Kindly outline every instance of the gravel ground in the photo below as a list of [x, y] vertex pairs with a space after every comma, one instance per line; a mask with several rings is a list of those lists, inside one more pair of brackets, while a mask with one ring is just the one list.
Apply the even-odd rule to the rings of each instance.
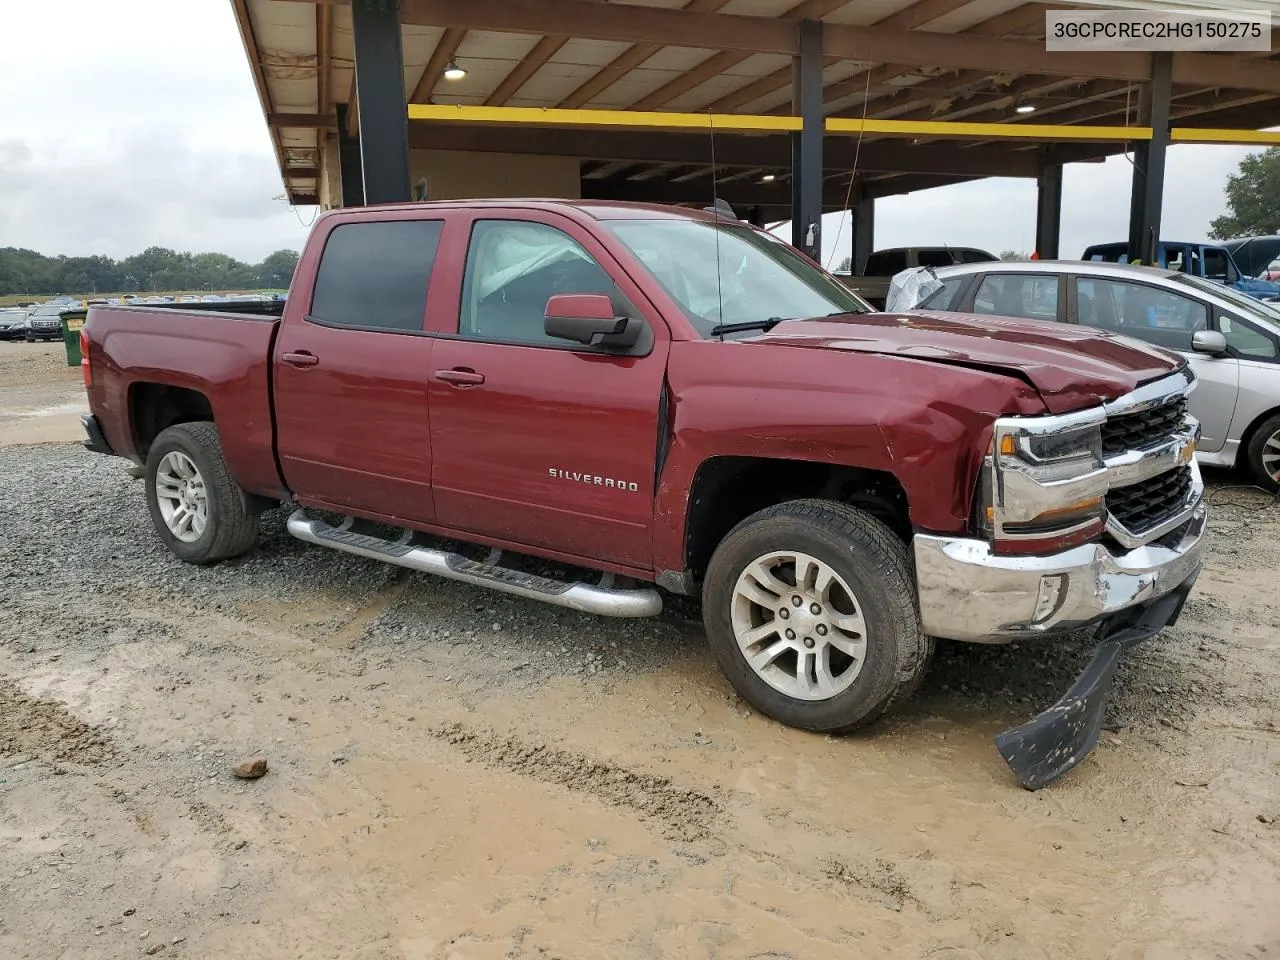
[[[259, 550], [211, 569], [181, 565], [162, 548], [123, 461], [89, 455], [72, 444], [0, 447], [0, 957], [403, 957], [926, 956], [951, 958], [1266, 957], [1280, 950], [1280, 927], [1267, 907], [1280, 893], [1280, 757], [1277, 570], [1280, 508], [1249, 491], [1219, 490], [1210, 564], [1181, 622], [1125, 659], [1111, 703], [1112, 729], [1089, 760], [1053, 789], [1032, 795], [1016, 790], [990, 744], [992, 734], [1053, 702], [1091, 654], [1088, 639], [994, 648], [943, 644], [920, 697], [873, 731], [846, 738], [806, 736], [752, 714], [713, 669], [692, 604], [678, 603], [656, 621], [606, 621], [307, 546], [287, 536], [279, 511], [265, 515]], [[261, 753], [272, 770], [260, 782], [231, 779], [230, 766]]]
[[[15, 535], [0, 545], [0, 585], [10, 579], [26, 587], [26, 608], [32, 616], [54, 613], [61, 619], [84, 611], [88, 597], [99, 612], [124, 612], [139, 593], [190, 612], [227, 610], [268, 596], [296, 603], [317, 592], [337, 590], [361, 606], [374, 602], [371, 615], [360, 619], [354, 647], [393, 650], [426, 642], [456, 645], [482, 640], [485, 655], [516, 660], [512, 670], [534, 687], [557, 675], [592, 675], [630, 668], [653, 669], [677, 654], [701, 656], [700, 608], [694, 602], [670, 595], [662, 619], [609, 621], [476, 588], [426, 578], [389, 565], [314, 548], [287, 536], [284, 510], [265, 513], [259, 550], [231, 562], [205, 569], [176, 563], [152, 533], [140, 482], [126, 477], [123, 460], [87, 456], [77, 448], [37, 446], [8, 449], [5, 488], [19, 493], [33, 483], [40, 495], [13, 515]], [[960, 709], [986, 710], [1011, 704], [1037, 709], [1072, 682], [1092, 653], [1094, 640], [1088, 633], [1059, 642], [985, 646], [943, 643], [921, 696]], [[1167, 662], [1170, 647], [1186, 648], [1186, 634], [1167, 633], [1122, 662], [1114, 705], [1118, 718], [1128, 713], [1167, 724], [1194, 719], [1194, 703], [1225, 695], [1214, 679], [1195, 680]], [[1215, 526], [1230, 535], [1248, 523], [1248, 506], [1223, 508]], [[97, 615], [88, 635], [109, 643], [129, 639], [128, 627], [105, 628]], [[1223, 600], [1196, 596], [1188, 607], [1209, 619], [1226, 611]], [[1222, 658], [1222, 641], [1206, 635], [1193, 648], [1205, 659]], [[352, 630], [347, 611], [341, 610], [311, 627]], [[456, 616], [440, 617], [442, 600]], [[1267, 503], [1260, 495], [1248, 505]]]

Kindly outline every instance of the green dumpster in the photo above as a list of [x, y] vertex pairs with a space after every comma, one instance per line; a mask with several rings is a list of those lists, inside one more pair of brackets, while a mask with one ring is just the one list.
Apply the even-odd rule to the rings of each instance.
[[61, 312], [62, 330], [68, 366], [79, 366], [81, 362], [80, 333], [87, 314], [87, 310], [70, 310]]

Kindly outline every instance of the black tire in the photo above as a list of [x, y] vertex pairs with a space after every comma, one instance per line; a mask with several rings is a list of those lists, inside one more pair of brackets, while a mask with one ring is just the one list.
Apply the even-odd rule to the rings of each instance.
[[[157, 436], [148, 453], [145, 477], [147, 505], [156, 531], [169, 550], [185, 562], [200, 565], [210, 564], [243, 554], [256, 546], [259, 522], [251, 499], [236, 482], [226, 462], [215, 425], [210, 422], [191, 422], [168, 427]], [[183, 453], [192, 460], [204, 480], [208, 506], [207, 524], [201, 536], [193, 542], [183, 541], [171, 532], [163, 519], [157, 494], [156, 473], [164, 455], [176, 450]]]
[[1271, 456], [1280, 452], [1276, 448], [1267, 449], [1269, 442], [1280, 442], [1280, 413], [1265, 420], [1253, 434], [1246, 450], [1246, 454], [1249, 468], [1259, 485], [1271, 492], [1280, 492], [1280, 468], [1273, 465], [1269, 468], [1263, 461], [1264, 452]]
[[[745, 519], [722, 540], [708, 566], [703, 593], [704, 623], [712, 651], [736, 691], [759, 712], [790, 726], [818, 732], [846, 731], [870, 724], [916, 692], [933, 655], [934, 641], [921, 630], [911, 563], [905, 546], [888, 527], [868, 514], [842, 503], [822, 500], [796, 500], [768, 508]], [[825, 700], [804, 700], [787, 695], [765, 681], [748, 663], [741, 650], [731, 622], [731, 605], [737, 580], [747, 565], [771, 551], [801, 551], [824, 563], [845, 580], [855, 595], [867, 627], [866, 652], [862, 667], [848, 688]]]

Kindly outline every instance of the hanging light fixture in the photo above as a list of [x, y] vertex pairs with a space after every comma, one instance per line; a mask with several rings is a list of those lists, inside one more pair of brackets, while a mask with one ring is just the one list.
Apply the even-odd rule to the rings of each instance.
[[467, 75], [467, 70], [459, 65], [456, 61], [450, 61], [443, 73], [444, 79], [448, 81], [458, 81], [464, 79]]
[[1034, 104], [1027, 103], [1019, 103], [1015, 108], [1015, 112], [1022, 115], [1026, 115], [1035, 112], [1037, 108]]
[[772, 173], [767, 173], [760, 177], [760, 183], [773, 183], [776, 179], [776, 175]]

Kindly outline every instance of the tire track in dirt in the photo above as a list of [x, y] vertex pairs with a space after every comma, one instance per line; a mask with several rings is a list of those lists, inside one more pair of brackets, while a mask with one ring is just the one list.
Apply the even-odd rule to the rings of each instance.
[[720, 803], [708, 795], [677, 785], [667, 778], [640, 773], [577, 753], [524, 742], [515, 737], [471, 730], [458, 722], [431, 730], [431, 736], [455, 747], [469, 760], [594, 797], [611, 806], [628, 808], [662, 823], [664, 839], [692, 842], [710, 840], [716, 826], [722, 825], [723, 809]]

